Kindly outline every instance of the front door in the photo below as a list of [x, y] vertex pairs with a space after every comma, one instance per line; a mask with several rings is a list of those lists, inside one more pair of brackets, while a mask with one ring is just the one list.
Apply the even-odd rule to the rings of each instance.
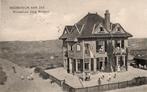
[[76, 71], [81, 72], [83, 71], [83, 60], [82, 59], [78, 59], [77, 62], [77, 68], [78, 70]]
[[94, 69], [94, 61], [95, 60], [91, 59], [91, 71], [95, 70]]
[[85, 62], [85, 70], [88, 71], [89, 69], [89, 62]]
[[72, 72], [74, 73], [76, 70], [76, 63], [75, 59], [73, 59], [72, 66]]

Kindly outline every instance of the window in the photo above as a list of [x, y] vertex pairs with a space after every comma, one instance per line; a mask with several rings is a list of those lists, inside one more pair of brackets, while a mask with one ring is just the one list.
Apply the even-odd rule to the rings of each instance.
[[103, 65], [103, 62], [105, 62], [105, 58], [104, 57], [100, 57], [96, 59], [97, 64], [96, 68], [97, 66], [97, 70], [101, 70]]
[[93, 72], [94, 68], [94, 59], [92, 57], [91, 62], [91, 69]]
[[78, 67], [77, 65], [78, 68], [78, 72], [81, 68], [81, 64], [79, 59], [77, 63], [78, 63]]
[[73, 50], [73, 45], [69, 45], [69, 50], [73, 51], [71, 50]]
[[103, 32], [104, 31], [103, 27], [100, 27], [100, 32]]
[[83, 62], [82, 64], [83, 60], [81, 59], [77, 59], [77, 65], [78, 71], [82, 71], [83, 69]]
[[116, 40], [115, 43], [115, 47], [121, 47], [121, 41], [120, 40]]
[[96, 67], [98, 71], [99, 69], [99, 58], [96, 58]]
[[85, 54], [89, 54], [90, 53], [89, 50], [89, 44], [87, 43], [85, 43]]
[[80, 51], [81, 49], [81, 47], [78, 43], [77, 45], [77, 51]]
[[64, 34], [67, 34], [67, 30], [66, 31], [65, 29]]
[[87, 62], [85, 62], [85, 70], [89, 70], [89, 63]]
[[119, 27], [117, 27], [117, 31], [120, 32], [121, 28]]
[[105, 50], [104, 41], [96, 41], [96, 52], [104, 52], [105, 51], [104, 48]]
[[121, 47], [124, 48], [124, 40], [121, 40]]

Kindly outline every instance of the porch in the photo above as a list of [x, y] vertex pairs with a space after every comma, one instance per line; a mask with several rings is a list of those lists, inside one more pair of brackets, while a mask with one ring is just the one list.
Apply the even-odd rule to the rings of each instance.
[[64, 60], [64, 67], [67, 71], [69, 73], [83, 73], [83, 72], [87, 73], [101, 71], [105, 71], [105, 70], [107, 63], [107, 57], [102, 57], [100, 58], [92, 58], [78, 59], [71, 59], [69, 58]]

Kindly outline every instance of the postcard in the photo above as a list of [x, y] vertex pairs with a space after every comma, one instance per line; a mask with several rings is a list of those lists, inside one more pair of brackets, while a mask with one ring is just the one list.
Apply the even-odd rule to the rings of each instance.
[[146, 0], [0, 0], [0, 92], [146, 92], [147, 88], [147, 25], [147, 11]]

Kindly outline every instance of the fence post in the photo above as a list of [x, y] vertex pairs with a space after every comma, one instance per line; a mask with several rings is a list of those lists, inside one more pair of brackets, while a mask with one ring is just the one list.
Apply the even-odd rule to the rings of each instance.
[[119, 81], [118, 83], [118, 90], [119, 88]]
[[97, 88], [99, 92], [100, 90], [100, 86], [98, 84]]
[[109, 86], [109, 82], [108, 85], [108, 91], [110, 89]]
[[128, 81], [126, 81], [127, 83], [127, 88], [129, 86]]
[[145, 80], [145, 84], [147, 84], [147, 79], [146, 81], [147, 78], [145, 76], [144, 80], [145, 78], [144, 82]]

